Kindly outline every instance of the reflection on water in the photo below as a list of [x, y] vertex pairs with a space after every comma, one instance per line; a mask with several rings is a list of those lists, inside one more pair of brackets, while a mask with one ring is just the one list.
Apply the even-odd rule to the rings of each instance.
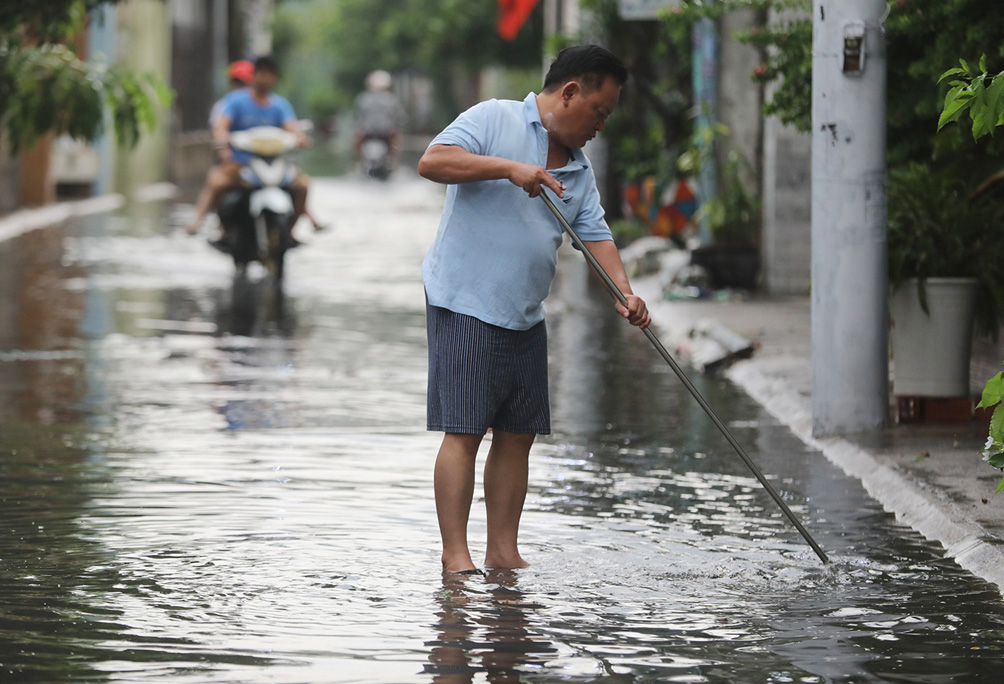
[[[185, 218], [170, 206], [140, 205], [4, 242], [0, 257], [0, 581], [0, 680], [228, 682], [980, 682], [999, 676], [1004, 611], [996, 591], [939, 557], [938, 549], [894, 522], [863, 491], [727, 384], [697, 377], [697, 385], [835, 561], [823, 567], [642, 337], [614, 317], [573, 253], [565, 255], [548, 312], [555, 434], [535, 445], [523, 537], [531, 568], [472, 578], [441, 577], [430, 474], [439, 436], [424, 432], [425, 336], [419, 264], [438, 221], [441, 191], [401, 175], [385, 185], [346, 181], [317, 183], [318, 213], [335, 219], [335, 230], [292, 254], [284, 292], [259, 279], [234, 280], [227, 259], [177, 230]], [[475, 547], [484, 538], [484, 511], [475, 506], [470, 527]]]
[[489, 571], [486, 588], [473, 589], [464, 578], [455, 575], [443, 577], [443, 588], [438, 597], [442, 607], [436, 614], [437, 622], [433, 625], [437, 638], [425, 643], [429, 650], [429, 662], [424, 671], [432, 676], [431, 681], [443, 684], [457, 684], [474, 681], [474, 675], [484, 672], [489, 682], [519, 682], [525, 673], [543, 668], [558, 650], [547, 638], [535, 631], [531, 621], [532, 613], [541, 606], [535, 603], [520, 589], [517, 574], [511, 571]]

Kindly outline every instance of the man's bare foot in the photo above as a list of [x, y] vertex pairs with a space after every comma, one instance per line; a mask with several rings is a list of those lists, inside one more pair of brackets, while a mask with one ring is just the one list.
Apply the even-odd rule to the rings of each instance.
[[195, 235], [199, 230], [201, 223], [201, 219], [192, 222], [186, 227], [186, 231], [188, 235]]
[[449, 558], [444, 554], [441, 560], [444, 573], [467, 573], [478, 570], [469, 555], [458, 555], [455, 557]]
[[486, 556], [484, 564], [484, 567], [494, 569], [515, 569], [528, 567], [531, 565], [523, 559], [519, 554], [508, 556]]

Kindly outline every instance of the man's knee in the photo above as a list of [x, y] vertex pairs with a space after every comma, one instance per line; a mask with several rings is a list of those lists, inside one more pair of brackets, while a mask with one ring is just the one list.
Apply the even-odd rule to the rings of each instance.
[[310, 185], [310, 177], [300, 172], [290, 185], [291, 191], [299, 193], [306, 194]]
[[493, 432], [493, 443], [497, 444], [499, 448], [508, 453], [523, 455], [528, 453], [536, 437], [536, 433], [516, 433], [495, 429]]
[[211, 174], [207, 182], [210, 188], [216, 191], [221, 191], [236, 186], [236, 185], [230, 175], [219, 171], [217, 171]]
[[452, 433], [445, 433], [443, 440], [443, 447], [457, 453], [464, 453], [468, 455], [476, 456], [479, 447], [484, 435], [480, 434]]

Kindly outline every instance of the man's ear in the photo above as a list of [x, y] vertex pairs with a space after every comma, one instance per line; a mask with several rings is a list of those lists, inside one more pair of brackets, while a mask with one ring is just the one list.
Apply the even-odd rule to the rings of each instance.
[[576, 95], [581, 93], [582, 89], [580, 84], [576, 81], [569, 81], [561, 87], [559, 92], [561, 101], [566, 104]]

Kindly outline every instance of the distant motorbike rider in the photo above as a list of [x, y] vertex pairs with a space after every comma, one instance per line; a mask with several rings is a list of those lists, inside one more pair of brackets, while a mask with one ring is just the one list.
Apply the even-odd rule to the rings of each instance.
[[[218, 151], [221, 163], [209, 171], [205, 186], [197, 201], [196, 215], [187, 230], [191, 234], [197, 232], [201, 222], [223, 192], [241, 185], [240, 168], [251, 156], [247, 153], [230, 149], [230, 133], [260, 126], [273, 126], [283, 128], [298, 136], [301, 148], [309, 145], [309, 139], [299, 128], [295, 114], [288, 100], [272, 92], [279, 75], [276, 61], [271, 56], [262, 56], [255, 61], [250, 87], [233, 91], [224, 98], [222, 108], [213, 125], [212, 133], [214, 146]], [[306, 212], [306, 199], [310, 180], [301, 170], [288, 188], [293, 200], [295, 214], [293, 223]], [[225, 244], [225, 238], [213, 244]], [[312, 220], [316, 230], [321, 227]]]
[[361, 159], [363, 143], [368, 139], [378, 138], [385, 141], [388, 147], [389, 161], [393, 167], [400, 149], [400, 136], [405, 117], [403, 109], [394, 94], [390, 92], [393, 77], [385, 70], [375, 70], [368, 75], [366, 81], [366, 90], [357, 98], [355, 112], [355, 154], [357, 159]]

